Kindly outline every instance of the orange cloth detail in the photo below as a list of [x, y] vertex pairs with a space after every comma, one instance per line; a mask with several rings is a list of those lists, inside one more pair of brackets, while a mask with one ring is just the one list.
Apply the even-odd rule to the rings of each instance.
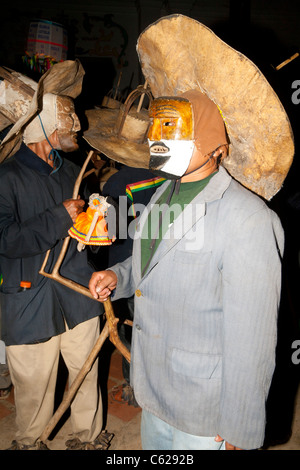
[[82, 243], [93, 245], [106, 244], [111, 244], [113, 240], [108, 239], [108, 231], [107, 224], [104, 217], [101, 215], [99, 215], [96, 225], [92, 233], [89, 241], [85, 241], [85, 238], [89, 230], [95, 214], [95, 209], [88, 207], [86, 211], [79, 214], [73, 226], [69, 231], [69, 235]]

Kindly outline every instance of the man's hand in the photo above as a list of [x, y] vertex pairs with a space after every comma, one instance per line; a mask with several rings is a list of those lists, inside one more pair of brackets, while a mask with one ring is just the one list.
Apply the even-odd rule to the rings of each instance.
[[78, 199], [69, 199], [64, 201], [63, 204], [66, 209], [68, 212], [74, 224], [74, 221], [75, 223], [77, 217], [83, 210], [85, 204], [85, 200], [80, 199], [80, 196], [78, 196]]
[[[225, 450], [244, 450], [242, 449], [237, 447], [225, 441]], [[215, 441], [217, 442], [221, 442], [225, 439], [221, 438], [218, 434], [215, 438]]]
[[117, 276], [113, 271], [109, 270], [100, 271], [93, 273], [89, 283], [89, 289], [94, 298], [103, 302], [103, 301], [107, 300], [108, 296], [111, 295], [111, 291], [115, 289], [117, 284]]

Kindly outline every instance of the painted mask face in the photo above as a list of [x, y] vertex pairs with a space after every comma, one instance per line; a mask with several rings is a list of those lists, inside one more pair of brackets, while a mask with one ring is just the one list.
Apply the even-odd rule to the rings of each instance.
[[151, 103], [149, 111], [150, 121], [150, 128], [148, 134], [148, 141], [150, 149], [150, 158], [149, 169], [155, 173], [170, 179], [176, 179], [184, 175], [187, 169], [193, 153], [194, 148], [193, 115], [191, 103], [187, 100], [183, 98], [169, 97], [157, 98]]
[[61, 150], [65, 152], [70, 152], [74, 151], [78, 149], [77, 138], [77, 133], [81, 128], [79, 120], [75, 112], [74, 104], [72, 100], [67, 97], [57, 97], [57, 133], [60, 145]]

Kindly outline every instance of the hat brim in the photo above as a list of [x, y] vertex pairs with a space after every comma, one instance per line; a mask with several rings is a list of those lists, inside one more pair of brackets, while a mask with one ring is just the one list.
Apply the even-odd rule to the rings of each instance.
[[82, 87], [82, 83], [85, 72], [79, 60], [77, 58], [74, 62], [70, 60], [54, 64], [40, 79], [35, 90], [27, 111], [13, 126], [3, 140], [0, 149], [0, 163], [5, 159], [15, 153], [21, 145], [22, 139], [22, 131], [26, 125], [39, 111], [43, 95], [47, 93], [52, 93], [58, 95], [68, 96], [74, 99], [81, 93]]
[[207, 27], [195, 20], [183, 15], [170, 15], [159, 20], [145, 29], [138, 39], [137, 50], [142, 70], [154, 97], [165, 96], [175, 96], [190, 89], [197, 89], [204, 93], [219, 106], [230, 140], [230, 152], [223, 165], [235, 179], [254, 192], [269, 200], [279, 191], [292, 163], [294, 154], [294, 139], [289, 119], [278, 97], [266, 79], [254, 63], [245, 56], [232, 48], [218, 37]]
[[88, 120], [89, 126], [88, 130], [84, 132], [83, 137], [89, 144], [93, 148], [102, 153], [112, 160], [126, 165], [130, 167], [148, 169], [150, 156], [149, 147], [147, 143], [140, 144], [130, 140], [121, 137], [117, 137], [115, 130], [114, 131], [119, 112], [119, 109], [94, 109], [86, 111], [86, 115]]

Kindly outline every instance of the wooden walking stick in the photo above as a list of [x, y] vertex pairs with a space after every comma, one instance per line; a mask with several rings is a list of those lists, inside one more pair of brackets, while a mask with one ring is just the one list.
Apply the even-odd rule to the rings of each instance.
[[107, 321], [98, 339], [88, 357], [86, 361], [78, 374], [72, 383], [58, 408], [45, 428], [39, 438], [39, 441], [44, 442], [46, 441], [53, 430], [65, 412], [69, 407], [73, 398], [80, 387], [83, 381], [90, 370], [98, 354], [106, 339], [109, 335], [109, 326]]
[[[41, 435], [38, 441], [45, 442], [58, 422], [70, 405], [75, 395], [86, 376], [90, 370], [106, 339], [109, 337], [110, 340], [126, 359], [130, 363], [130, 353], [126, 347], [121, 341], [118, 334], [117, 325], [119, 320], [115, 317], [110, 297], [103, 303], [105, 311], [106, 321], [101, 333], [97, 341], [80, 371], [71, 385], [62, 402], [56, 411]], [[46, 277], [50, 278], [96, 301], [90, 292], [89, 289], [75, 282], [60, 275], [59, 270], [65, 255], [70, 239], [70, 235], [64, 240], [62, 248], [55, 265], [51, 273], [47, 273], [45, 269], [51, 249], [47, 251], [44, 261], [39, 273]], [[80, 185], [87, 165], [95, 151], [90, 151], [77, 179], [73, 191], [73, 199], [77, 199]], [[125, 319], [124, 324], [132, 325], [131, 321]]]

